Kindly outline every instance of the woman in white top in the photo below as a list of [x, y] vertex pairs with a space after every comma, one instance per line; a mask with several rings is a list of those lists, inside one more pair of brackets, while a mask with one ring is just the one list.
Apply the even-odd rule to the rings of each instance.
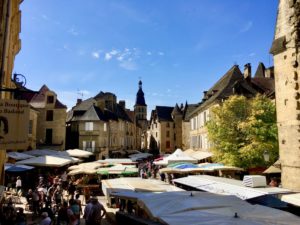
[[16, 185], [17, 193], [21, 190], [22, 186], [22, 182], [20, 176], [17, 177]]

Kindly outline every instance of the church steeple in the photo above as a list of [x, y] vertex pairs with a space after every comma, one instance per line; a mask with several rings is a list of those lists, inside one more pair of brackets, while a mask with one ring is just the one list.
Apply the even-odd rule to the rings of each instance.
[[145, 102], [144, 93], [142, 89], [142, 81], [140, 80], [138, 84], [139, 85], [139, 89], [136, 96], [136, 101], [135, 106], [147, 106]]

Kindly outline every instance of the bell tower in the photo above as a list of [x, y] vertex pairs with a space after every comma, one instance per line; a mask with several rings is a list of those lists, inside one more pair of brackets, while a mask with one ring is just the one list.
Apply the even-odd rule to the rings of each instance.
[[142, 131], [142, 137], [141, 144], [141, 148], [146, 148], [147, 144], [146, 142], [147, 140], [147, 124], [148, 126], [147, 117], [147, 106], [145, 102], [144, 91], [143, 93], [142, 86], [142, 81], [140, 80], [138, 84], [138, 91], [136, 95], [136, 101], [134, 106], [135, 118], [136, 124], [141, 127]]

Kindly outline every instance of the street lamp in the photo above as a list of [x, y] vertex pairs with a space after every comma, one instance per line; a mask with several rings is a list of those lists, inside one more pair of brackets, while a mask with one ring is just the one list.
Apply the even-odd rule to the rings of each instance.
[[265, 162], [269, 162], [270, 158], [270, 154], [269, 153], [266, 149], [263, 153], [264, 160]]

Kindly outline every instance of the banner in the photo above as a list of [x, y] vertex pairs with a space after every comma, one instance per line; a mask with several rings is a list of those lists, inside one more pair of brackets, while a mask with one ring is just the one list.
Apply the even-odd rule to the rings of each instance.
[[0, 149], [5, 150], [9, 149], [14, 150], [23, 149], [27, 149], [28, 145], [29, 119], [29, 105], [26, 101], [22, 100], [14, 100], [6, 99], [8, 100], [1, 99], [0, 102]]

